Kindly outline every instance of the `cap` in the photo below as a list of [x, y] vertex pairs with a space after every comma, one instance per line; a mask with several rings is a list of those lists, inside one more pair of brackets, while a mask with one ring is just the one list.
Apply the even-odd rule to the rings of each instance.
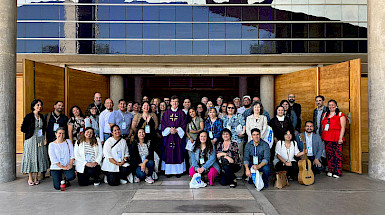
[[243, 96], [243, 99], [248, 98], [250, 101], [251, 99], [252, 98], [248, 95]]

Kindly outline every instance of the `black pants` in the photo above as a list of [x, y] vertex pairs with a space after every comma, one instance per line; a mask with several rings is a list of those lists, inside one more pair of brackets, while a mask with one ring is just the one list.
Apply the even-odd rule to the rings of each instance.
[[291, 162], [292, 166], [284, 166], [282, 162], [280, 161], [275, 165], [275, 169], [278, 171], [287, 171], [287, 176], [292, 178], [293, 179], [298, 177], [299, 170], [298, 163], [293, 161]]
[[230, 164], [222, 166], [222, 170], [220, 176], [220, 183], [223, 185], [227, 185], [232, 184], [236, 177], [235, 174], [237, 172], [241, 169], [241, 166], [236, 164], [230, 163]]
[[120, 166], [119, 168], [119, 172], [105, 172], [105, 174], [107, 177], [108, 184], [112, 186], [118, 186], [120, 183], [120, 179], [127, 180], [127, 176], [132, 172], [132, 170], [131, 166], [125, 167]]
[[56, 190], [60, 190], [60, 187], [62, 179], [62, 175], [64, 174], [65, 176], [65, 180], [67, 181], [71, 181], [75, 179], [76, 178], [76, 174], [75, 173], [74, 168], [72, 168], [68, 170], [50, 170], [50, 173], [52, 177], [53, 181], [53, 185]]
[[79, 186], [87, 186], [91, 184], [90, 179], [91, 178], [95, 179], [94, 180], [93, 182], [95, 183], [100, 182], [100, 180], [99, 176], [101, 172], [101, 168], [100, 165], [98, 165], [94, 167], [89, 167], [85, 166], [84, 168], [84, 172], [83, 173], [79, 173], [78, 171], [77, 177], [78, 175], [78, 180]]

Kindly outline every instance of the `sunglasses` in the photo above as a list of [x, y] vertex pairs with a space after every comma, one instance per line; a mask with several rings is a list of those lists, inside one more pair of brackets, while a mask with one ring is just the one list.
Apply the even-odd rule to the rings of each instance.
[[227, 107], [227, 109], [236, 109], [233, 107]]

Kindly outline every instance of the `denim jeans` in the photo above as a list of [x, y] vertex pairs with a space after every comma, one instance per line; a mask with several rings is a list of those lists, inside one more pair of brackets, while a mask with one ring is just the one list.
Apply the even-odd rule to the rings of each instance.
[[[152, 176], [154, 169], [155, 165], [153, 160], [149, 160], [146, 164], [146, 166], [148, 169], [148, 176]], [[136, 171], [136, 175], [139, 179], [143, 180], [146, 176], [146, 173], [142, 171], [141, 172], [141, 167], [139, 167], [141, 166], [137, 167]]]
[[[267, 164], [265, 165], [261, 168], [258, 170], [263, 173], [262, 176], [262, 177], [264, 184], [264, 188], [267, 188], [268, 186], [269, 177], [271, 172], [270, 167], [270, 166], [271, 165]], [[251, 170], [252, 166], [251, 164], [250, 168]]]
[[75, 179], [76, 177], [74, 170], [74, 168], [73, 168], [69, 170], [50, 170], [50, 173], [52, 177], [53, 181], [53, 185], [56, 190], [60, 190], [60, 186], [62, 179], [62, 174], [64, 174], [67, 181], [71, 181]]
[[110, 136], [110, 134], [108, 134], [104, 133], [103, 135], [104, 139], [104, 143]]

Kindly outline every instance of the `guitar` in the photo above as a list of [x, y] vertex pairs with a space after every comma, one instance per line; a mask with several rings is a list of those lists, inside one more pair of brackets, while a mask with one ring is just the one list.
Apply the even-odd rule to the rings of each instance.
[[[298, 180], [299, 183], [305, 185], [310, 185], [314, 183], [314, 174], [312, 170], [312, 166], [311, 162], [307, 157], [307, 153], [305, 153], [304, 156], [304, 158], [298, 162], [299, 169]], [[299, 139], [303, 142], [304, 148], [304, 150], [307, 149], [306, 144], [305, 138], [304, 138], [303, 134], [300, 134]]]

